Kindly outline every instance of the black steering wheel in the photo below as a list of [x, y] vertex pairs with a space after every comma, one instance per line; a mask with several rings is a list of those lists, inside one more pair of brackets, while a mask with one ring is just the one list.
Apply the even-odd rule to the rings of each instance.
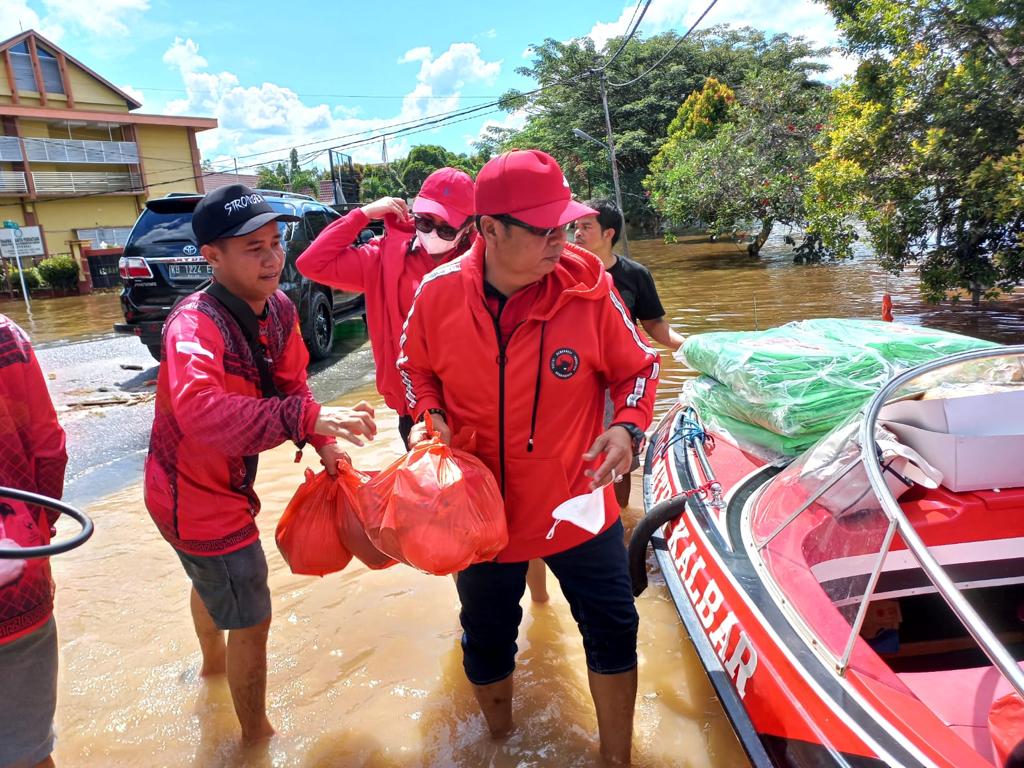
[[27, 559], [47, 557], [63, 553], [78, 547], [90, 538], [94, 531], [93, 521], [84, 513], [60, 501], [41, 495], [17, 489], [0, 486], [0, 499], [8, 498], [50, 509], [71, 517], [81, 525], [81, 529], [75, 536], [59, 542], [41, 546], [18, 548], [0, 547], [0, 559]]

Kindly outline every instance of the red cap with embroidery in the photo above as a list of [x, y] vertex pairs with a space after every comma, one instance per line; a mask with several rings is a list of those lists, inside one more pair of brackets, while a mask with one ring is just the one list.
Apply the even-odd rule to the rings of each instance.
[[535, 227], [545, 228], [561, 226], [583, 216], [596, 215], [596, 211], [572, 199], [571, 189], [560, 167], [553, 157], [539, 150], [514, 150], [493, 158], [484, 165], [477, 177], [476, 185], [475, 206], [477, 215], [509, 215]]
[[451, 227], [460, 228], [474, 213], [474, 184], [472, 178], [464, 172], [454, 168], [446, 167], [435, 171], [426, 178], [412, 207], [413, 213], [426, 213], [442, 217]]

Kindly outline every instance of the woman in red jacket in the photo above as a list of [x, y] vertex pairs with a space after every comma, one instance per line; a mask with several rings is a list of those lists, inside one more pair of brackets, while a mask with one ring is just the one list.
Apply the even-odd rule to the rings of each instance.
[[[0, 766], [54, 766], [50, 757], [54, 740], [52, 725], [55, 710], [58, 665], [57, 636], [53, 615], [54, 588], [48, 558], [27, 560], [0, 560], [0, 675], [5, 691], [0, 697]], [[58, 499], [62, 496], [66, 461], [65, 434], [58, 422], [45, 381], [27, 336], [13, 321], [0, 314], [0, 485], [37, 493]], [[38, 508], [0, 497], [0, 548], [48, 545], [55, 517]]]
[[[376, 369], [376, 384], [387, 405], [398, 412], [400, 434], [406, 442], [412, 422], [396, 366], [401, 328], [422, 278], [434, 268], [459, 256], [467, 250], [473, 241], [473, 182], [468, 174], [453, 168], [441, 168], [426, 178], [410, 212], [404, 199], [386, 197], [352, 211], [325, 229], [297, 260], [298, 270], [312, 280], [344, 290], [365, 293], [367, 323]], [[364, 245], [352, 245], [358, 235], [371, 221], [383, 219], [385, 227], [384, 235]]]
[[[396, 367], [403, 324], [421, 281], [427, 272], [464, 254], [474, 241], [474, 183], [467, 174], [454, 168], [441, 168], [426, 178], [410, 211], [405, 201], [398, 198], [383, 198], [353, 211], [325, 229], [296, 261], [299, 271], [312, 280], [344, 290], [365, 293], [367, 324], [375, 363], [377, 388], [388, 406], [398, 412], [400, 434], [407, 447], [413, 422], [405, 395], [405, 387]], [[531, 565], [529, 584], [532, 598], [539, 603], [548, 600], [543, 565], [539, 561]], [[352, 245], [356, 238], [370, 221], [383, 219], [385, 226], [384, 235], [364, 245]]]

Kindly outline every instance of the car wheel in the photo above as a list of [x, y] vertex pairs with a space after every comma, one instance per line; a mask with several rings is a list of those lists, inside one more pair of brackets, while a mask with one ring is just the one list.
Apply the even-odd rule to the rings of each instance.
[[304, 337], [311, 359], [315, 361], [324, 359], [330, 354], [333, 341], [333, 317], [330, 304], [323, 293], [317, 292], [311, 295], [309, 316], [307, 320]]
[[156, 344], [147, 344], [146, 346], [152, 357], [159, 363], [161, 359], [162, 345], [158, 343]]

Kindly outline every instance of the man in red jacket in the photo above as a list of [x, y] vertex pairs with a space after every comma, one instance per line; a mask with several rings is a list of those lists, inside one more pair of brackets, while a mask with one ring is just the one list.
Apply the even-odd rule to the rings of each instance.
[[[353, 211], [325, 229], [297, 260], [296, 265], [304, 275], [320, 283], [345, 290], [364, 292], [367, 324], [375, 363], [377, 388], [388, 406], [399, 413], [399, 431], [406, 448], [413, 420], [405, 399], [405, 390], [396, 368], [402, 325], [410, 309], [414, 295], [426, 273], [464, 254], [476, 237], [473, 225], [474, 185], [468, 174], [453, 168], [442, 168], [427, 176], [413, 204], [411, 217], [405, 201], [398, 198], [383, 198]], [[539, 602], [548, 600], [542, 563], [537, 562], [530, 565], [529, 582], [532, 599]], [[370, 221], [384, 219], [385, 233], [382, 237], [360, 246], [352, 245], [355, 238]]]
[[[50, 757], [54, 742], [52, 726], [56, 702], [58, 662], [57, 636], [53, 614], [54, 589], [48, 558], [25, 560], [0, 559], [0, 679], [4, 689], [0, 694], [0, 766], [54, 766]], [[65, 434], [58, 422], [44, 379], [26, 333], [12, 321], [0, 314], [0, 485], [59, 499], [62, 495], [66, 461]], [[44, 510], [0, 496], [0, 548], [48, 545], [56, 518]]]
[[[554, 159], [540, 151], [513, 151], [490, 160], [476, 181], [477, 225], [482, 236], [465, 256], [432, 272], [422, 282], [406, 322], [399, 364], [410, 412], [419, 420], [428, 411], [443, 440], [466, 427], [477, 432], [477, 455], [494, 473], [502, 490], [509, 529], [509, 546], [493, 561], [472, 566], [458, 575], [465, 669], [493, 736], [502, 737], [512, 729], [512, 697], [517, 635], [528, 560], [542, 557], [559, 582], [582, 634], [604, 759], [615, 764], [629, 762], [637, 675], [637, 621], [613, 484], [627, 472], [651, 419], [660, 359], [637, 332], [596, 255], [566, 243], [565, 224], [594, 211], [572, 200], [566, 179]], [[613, 425], [603, 429], [605, 389], [610, 389], [615, 406]], [[411, 437], [418, 440], [425, 432], [419, 424]]]
[[202, 675], [226, 672], [244, 741], [252, 742], [274, 734], [265, 709], [266, 648], [271, 612], [267, 565], [254, 519], [261, 506], [253, 487], [259, 453], [291, 440], [301, 447], [307, 440], [315, 447], [328, 471], [334, 474], [341, 451], [333, 442], [336, 435], [360, 445], [375, 434], [372, 408], [362, 402], [353, 409], [320, 407], [306, 384], [307, 353], [299, 331], [295, 307], [278, 286], [284, 259], [279, 222], [298, 219], [275, 211], [261, 195], [242, 185], [231, 185], [207, 194], [193, 212], [192, 227], [202, 254], [213, 267], [214, 285], [183, 300], [165, 321], [154, 421], [145, 473], [145, 504], [163, 536], [171, 543], [192, 582], [191, 610], [203, 657]]

